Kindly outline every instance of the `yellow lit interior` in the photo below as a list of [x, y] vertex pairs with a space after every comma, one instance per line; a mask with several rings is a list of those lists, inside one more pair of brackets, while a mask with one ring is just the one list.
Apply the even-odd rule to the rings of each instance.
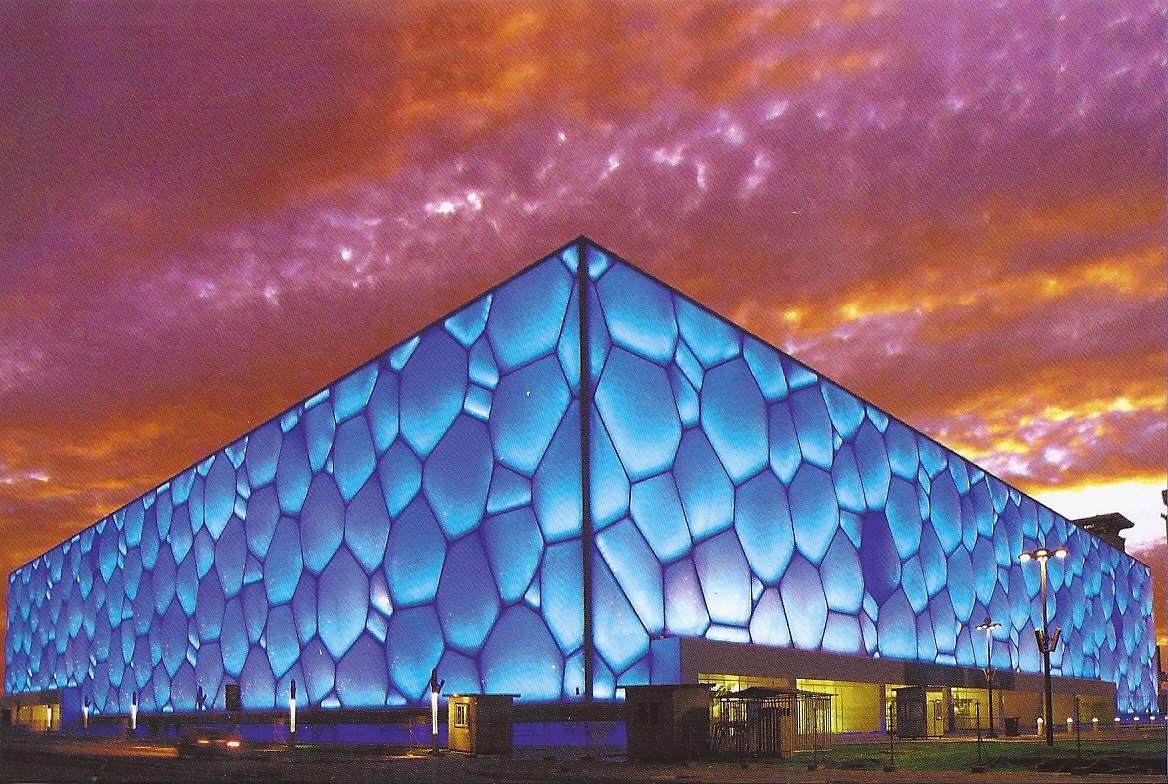
[[831, 721], [833, 733], [873, 732], [881, 729], [881, 684], [826, 680], [797, 679], [796, 687], [802, 690], [836, 695], [832, 701]]

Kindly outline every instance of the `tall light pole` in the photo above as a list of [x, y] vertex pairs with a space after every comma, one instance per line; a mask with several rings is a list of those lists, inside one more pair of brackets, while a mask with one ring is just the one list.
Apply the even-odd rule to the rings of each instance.
[[1054, 746], [1053, 727], [1052, 692], [1050, 665], [1050, 654], [1057, 645], [1060, 631], [1057, 627], [1053, 635], [1048, 634], [1047, 586], [1047, 573], [1046, 562], [1051, 556], [1061, 559], [1067, 557], [1067, 550], [1062, 547], [1052, 550], [1042, 547], [1033, 551], [1023, 552], [1019, 557], [1021, 564], [1036, 559], [1040, 566], [1040, 591], [1042, 615], [1042, 628], [1035, 631], [1036, 640], [1043, 655], [1043, 662], [1045, 693], [1045, 732], [1048, 746]]
[[989, 736], [992, 738], [996, 737], [993, 709], [993, 683], [992, 650], [991, 651], [993, 629], [1000, 628], [1001, 623], [992, 623], [990, 618], [986, 616], [983, 622], [975, 628], [979, 630], [984, 630], [986, 634], [986, 666], [984, 670], [988, 690], [989, 720]]

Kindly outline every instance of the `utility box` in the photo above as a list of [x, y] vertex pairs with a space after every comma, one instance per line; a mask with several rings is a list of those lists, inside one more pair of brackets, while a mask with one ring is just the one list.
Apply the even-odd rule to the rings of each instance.
[[626, 686], [624, 707], [628, 760], [633, 761], [683, 761], [703, 756], [708, 752], [709, 744], [711, 696], [709, 684], [675, 684], [671, 685], [656, 685]]
[[513, 747], [513, 728], [514, 720], [513, 699], [520, 695], [510, 694], [453, 694], [448, 697], [448, 746], [450, 750], [478, 754], [498, 754], [511, 755]]
[[927, 692], [924, 686], [909, 686], [895, 689], [896, 735], [901, 738], [924, 738], [928, 737], [927, 728]]

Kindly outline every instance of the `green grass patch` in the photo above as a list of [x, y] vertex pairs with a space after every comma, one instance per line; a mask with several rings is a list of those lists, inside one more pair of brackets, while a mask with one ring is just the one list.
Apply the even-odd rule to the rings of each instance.
[[[988, 742], [983, 745], [982, 761], [989, 769], [1018, 772], [1083, 772], [1133, 774], [1163, 772], [1165, 753], [1164, 741], [1143, 740], [1083, 741], [1080, 755], [1073, 741], [1062, 740], [1052, 749], [1039, 741]], [[978, 762], [977, 743], [972, 741], [905, 741], [895, 743], [895, 763], [898, 769], [912, 771], [968, 770]], [[830, 768], [848, 770], [881, 770], [890, 760], [888, 744], [866, 744], [839, 744], [831, 751], [818, 753], [818, 761]], [[801, 752], [788, 759], [760, 759], [756, 762], [763, 767], [802, 768], [813, 762], [811, 752]]]

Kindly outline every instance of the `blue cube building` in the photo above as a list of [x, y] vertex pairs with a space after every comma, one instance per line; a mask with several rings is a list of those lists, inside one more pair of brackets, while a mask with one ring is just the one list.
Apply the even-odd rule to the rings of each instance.
[[[760, 684], [815, 686], [837, 693], [837, 730], [878, 728], [893, 686], [913, 683], [937, 688], [949, 728], [985, 693], [978, 669], [993, 661], [1006, 710], [1033, 724], [1040, 685], [1038, 568], [1018, 562], [1022, 551], [1062, 544], [1070, 557], [1050, 563], [1049, 613], [1063, 640], [1052, 657], [1058, 698], [1091, 697], [1096, 713], [1154, 711], [1152, 591], [1148, 568], [844, 388], [581, 237], [17, 570], [8, 579], [5, 691], [47, 693], [73, 708], [86, 698], [99, 714], [125, 714], [136, 691], [142, 713], [190, 713], [199, 688], [221, 709], [225, 684], [240, 683], [245, 710], [283, 706], [294, 678], [305, 707], [364, 708], [424, 704], [432, 668], [453, 692], [519, 693], [525, 702], [619, 699], [622, 685], [707, 681], [728, 688]], [[1002, 624], [987, 636], [975, 628], [985, 617]]]

